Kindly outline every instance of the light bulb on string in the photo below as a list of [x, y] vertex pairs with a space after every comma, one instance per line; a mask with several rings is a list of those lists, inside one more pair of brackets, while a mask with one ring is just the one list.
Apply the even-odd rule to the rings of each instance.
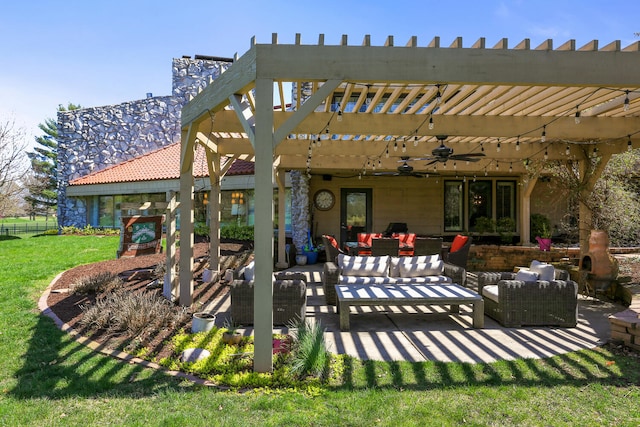
[[457, 162], [454, 161], [453, 166], [454, 170], [457, 170]]
[[485, 178], [488, 174], [488, 172], [486, 168], [485, 167], [484, 173]]
[[631, 139], [631, 135], [628, 135], [628, 139], [627, 148], [628, 151], [632, 151], [633, 148]]
[[499, 162], [496, 161], [496, 168], [495, 166], [497, 172], [498, 169], [499, 171]]
[[543, 129], [540, 141], [543, 143], [546, 142], [546, 124], [545, 126], [544, 124]]
[[516, 143], [516, 151], [519, 151], [520, 149], [520, 136], [518, 136]]
[[436, 87], [437, 87], [437, 91], [435, 99], [436, 104], [440, 104], [442, 99], [442, 98], [440, 90], [440, 84], [437, 84]]
[[343, 114], [341, 110], [338, 110], [337, 115], [337, 120], [338, 122], [342, 122], [343, 118]]
[[397, 141], [394, 141], [394, 145], [393, 147], [394, 151], [397, 151], [398, 149]]
[[389, 158], [389, 154], [388, 145], [385, 150], [385, 157], [388, 158]]
[[545, 148], [544, 157], [545, 160], [548, 160], [548, 152], [547, 148]]
[[477, 176], [475, 173], [473, 177], [473, 182], [476, 182]]
[[429, 119], [428, 127], [430, 130], [434, 129], [434, 123], [432, 115]]
[[414, 138], [414, 147], [417, 147], [418, 145], [419, 137], [416, 135]]
[[597, 155], [597, 148], [598, 147], [594, 146], [593, 151], [593, 157], [596, 157]]
[[565, 153], [568, 157], [570, 154], [570, 147], [568, 144], [566, 147]]
[[403, 141], [402, 146], [402, 152], [405, 153], [406, 151], [406, 145]]
[[575, 114], [574, 120], [576, 125], [581, 123], [580, 114], [581, 114], [578, 108], [580, 107], [578, 105], [576, 108], [577, 110]]
[[513, 172], [512, 162], [511, 164], [510, 162], [509, 171], [510, 173]]
[[316, 141], [316, 145], [317, 147], [321, 147], [321, 140], [319, 137]]
[[501, 151], [501, 144], [499, 140], [498, 141], [496, 148], [496, 151], [499, 152]]

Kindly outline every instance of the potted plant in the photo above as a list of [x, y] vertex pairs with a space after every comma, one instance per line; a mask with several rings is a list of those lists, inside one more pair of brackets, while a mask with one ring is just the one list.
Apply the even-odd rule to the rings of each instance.
[[225, 321], [223, 326], [225, 330], [224, 330], [222, 338], [225, 343], [231, 345], [237, 345], [241, 342], [243, 337], [241, 333], [237, 330], [238, 326], [234, 324], [232, 318], [225, 319]]
[[215, 326], [216, 315], [212, 313], [208, 312], [197, 312], [193, 314], [192, 325], [192, 333], [203, 332], [207, 332], [211, 330]]
[[306, 255], [307, 261], [306, 259], [307, 264], [314, 264], [317, 262], [319, 253], [318, 252], [318, 247], [314, 246], [313, 241], [311, 237], [311, 233], [308, 232], [307, 244], [304, 246], [303, 251], [304, 255]]
[[540, 232], [540, 236], [536, 236], [536, 239], [539, 245], [539, 249], [543, 251], [550, 251], [551, 247], [552, 239], [552, 233], [546, 222], [543, 222], [541, 226]]

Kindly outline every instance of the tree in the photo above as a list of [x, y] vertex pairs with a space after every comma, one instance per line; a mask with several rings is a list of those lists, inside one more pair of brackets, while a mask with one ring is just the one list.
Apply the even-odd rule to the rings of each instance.
[[24, 151], [26, 147], [25, 137], [25, 133], [23, 129], [17, 129], [13, 120], [0, 121], [0, 217], [13, 214], [18, 211], [20, 202], [20, 196], [22, 189], [20, 181], [25, 175], [27, 169], [24, 160]]
[[[38, 126], [44, 133], [44, 135], [36, 136], [35, 140], [38, 145], [34, 148], [34, 152], [27, 153], [31, 163], [32, 175], [26, 183], [29, 194], [25, 197], [28, 207], [28, 212], [31, 218], [37, 215], [43, 215], [47, 216], [57, 203], [57, 154], [58, 144], [57, 140], [58, 136], [57, 121], [48, 117], [44, 123], [40, 123]], [[69, 111], [81, 108], [81, 106], [69, 103], [67, 107], [59, 105], [57, 111]]]

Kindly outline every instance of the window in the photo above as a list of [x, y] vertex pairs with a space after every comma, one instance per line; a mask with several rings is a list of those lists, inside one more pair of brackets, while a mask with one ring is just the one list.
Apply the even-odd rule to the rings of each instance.
[[[509, 218], [516, 221], [516, 182], [509, 180], [498, 180], [487, 179], [475, 181], [449, 180], [444, 181], [444, 232], [475, 231], [479, 218], [488, 218], [495, 222], [502, 218]], [[467, 218], [464, 213], [468, 212]]]

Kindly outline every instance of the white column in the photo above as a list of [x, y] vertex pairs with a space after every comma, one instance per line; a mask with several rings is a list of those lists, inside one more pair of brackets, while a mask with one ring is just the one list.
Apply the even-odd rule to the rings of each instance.
[[276, 173], [276, 177], [278, 188], [278, 253], [277, 268], [287, 268], [288, 266], [286, 259], [285, 249], [286, 241], [286, 185], [285, 187], [286, 171], [283, 169], [278, 169]]

